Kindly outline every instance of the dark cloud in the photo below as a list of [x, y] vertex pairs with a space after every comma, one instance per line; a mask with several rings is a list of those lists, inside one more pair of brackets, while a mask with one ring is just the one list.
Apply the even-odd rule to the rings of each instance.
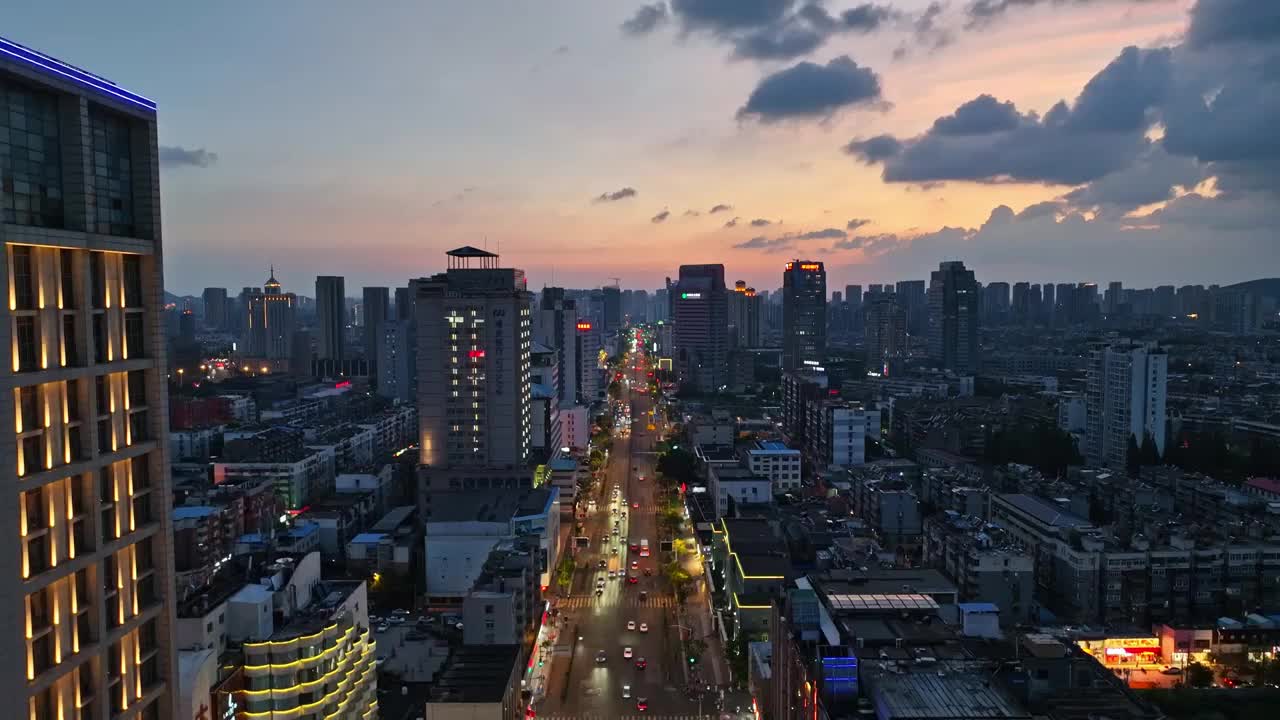
[[827, 40], [827, 33], [816, 29], [797, 17], [793, 17], [774, 25], [771, 25], [741, 36], [734, 43], [733, 57], [741, 59], [770, 60], [788, 60], [807, 55], [822, 45]]
[[753, 227], [762, 227], [770, 225], [771, 221], [766, 219], [760, 218], [756, 218], [751, 221], [750, 224]]
[[872, 32], [894, 16], [894, 12], [889, 6], [880, 6], [869, 3], [865, 3], [844, 11], [840, 15], [840, 20], [843, 27], [863, 32]]
[[836, 228], [825, 228], [825, 229], [803, 233], [795, 236], [795, 239], [803, 240], [826, 239], [843, 239], [847, 237], [847, 233], [843, 230]]
[[740, 218], [739, 217], [735, 217], [725, 223], [724, 226], [726, 228], [731, 228], [736, 227]]
[[732, 210], [732, 206], [725, 204], [716, 204], [708, 210], [708, 214], [715, 214], [720, 212], [724, 212]]
[[849, 231], [854, 231], [870, 223], [870, 219], [860, 218], [856, 218], [848, 221], [845, 229]]
[[174, 168], [186, 166], [206, 168], [216, 164], [218, 157], [216, 153], [207, 151], [203, 148], [189, 150], [180, 146], [159, 146], [159, 162], [162, 167]]
[[616, 191], [603, 193], [595, 198], [593, 202], [599, 203], [620, 201], [621, 200], [634, 197], [638, 194], [636, 190], [630, 187], [625, 187]]
[[647, 35], [666, 23], [669, 17], [667, 7], [663, 1], [648, 5], [644, 5], [637, 9], [636, 13], [621, 24], [621, 29], [624, 34], [635, 36]]
[[1198, 49], [1241, 42], [1250, 43], [1263, 43], [1280, 41], [1280, 4], [1272, 0], [1199, 0], [1191, 10], [1187, 38], [1191, 47]]
[[865, 139], [856, 139], [847, 144], [844, 148], [845, 152], [868, 164], [873, 164], [884, 161], [895, 156], [902, 151], [902, 143], [891, 135], [884, 134]]
[[1130, 47], [1090, 80], [1072, 106], [1060, 101], [1042, 117], [1032, 113], [1019, 113], [1012, 103], [1001, 103], [989, 96], [981, 96], [961, 106], [953, 115], [938, 120], [926, 134], [904, 141], [887, 136], [849, 143], [845, 151], [868, 163], [883, 162], [885, 181], [914, 183], [953, 180], [1079, 185], [1130, 165], [1140, 156], [1147, 143], [1144, 134], [1151, 124], [1152, 111], [1166, 97], [1172, 77], [1171, 52], [1168, 48], [1146, 50]]
[[686, 30], [703, 30], [718, 34], [722, 34], [745, 29], [758, 28], [770, 25], [784, 18], [793, 4], [793, 0], [672, 0], [671, 9]]
[[663, 211], [657, 214], [651, 218], [651, 222], [655, 224], [661, 223], [667, 220], [670, 216], [670, 211], [664, 209]]
[[765, 236], [758, 236], [745, 241], [733, 245], [734, 248], [741, 249], [762, 249], [770, 252], [783, 250], [789, 248], [792, 244], [793, 238], [786, 236], [774, 238], [769, 238]]
[[877, 254], [900, 244], [905, 240], [898, 235], [893, 233], [883, 233], [872, 235], [860, 235], [837, 240], [832, 246], [830, 250], [860, 250], [868, 254]]
[[943, 135], [977, 135], [1016, 129], [1021, 118], [1012, 102], [1000, 102], [990, 95], [984, 94], [959, 106], [953, 114], [935, 120], [931, 131]]
[[1192, 158], [1171, 155], [1157, 144], [1152, 143], [1143, 154], [1130, 166], [1104, 176], [1065, 194], [1062, 199], [1074, 207], [1085, 209], [1099, 209], [1104, 212], [1123, 214], [1140, 207], [1174, 198], [1176, 186], [1190, 191], [1204, 178], [1204, 169]]
[[871, 69], [860, 66], [846, 55], [833, 59], [824, 66], [808, 62], [802, 62], [763, 78], [737, 113], [739, 119], [752, 117], [766, 123], [806, 117], [827, 117], [843, 107], [872, 104], [881, 99], [880, 79]]
[[1042, 201], [1028, 206], [1016, 215], [1016, 219], [1022, 220], [1048, 216], [1056, 216], [1062, 214], [1066, 209], [1063, 203], [1059, 201]]

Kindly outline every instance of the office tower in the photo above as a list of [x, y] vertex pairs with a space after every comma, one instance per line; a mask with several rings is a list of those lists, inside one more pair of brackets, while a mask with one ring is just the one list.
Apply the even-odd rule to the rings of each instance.
[[1247, 290], [1220, 289], [1212, 294], [1213, 300], [1212, 310], [1214, 327], [1238, 335], [1252, 335], [1260, 329], [1263, 315], [1259, 296], [1255, 293]]
[[448, 252], [447, 272], [413, 281], [418, 346], [417, 377], [421, 463], [435, 469], [523, 467], [528, 457], [530, 442], [530, 394], [531, 300], [523, 269], [499, 268], [497, 255], [468, 245]]
[[665, 287], [654, 291], [649, 301], [649, 313], [648, 318], [650, 322], [667, 322], [670, 318], [670, 301], [669, 292]]
[[292, 337], [295, 329], [297, 301], [296, 294], [284, 292], [272, 269], [269, 277], [262, 289], [246, 288], [247, 296], [246, 347], [248, 356], [255, 358], [282, 359], [291, 357]]
[[891, 361], [906, 355], [907, 347], [907, 314], [894, 295], [881, 293], [870, 300], [864, 307], [865, 318], [863, 323], [865, 336], [866, 356], [865, 370], [889, 376]]
[[759, 347], [761, 343], [760, 314], [761, 303], [755, 289], [747, 286], [745, 281], [740, 280], [735, 282], [734, 291], [728, 296], [729, 310], [729, 320], [731, 328], [731, 344], [736, 347], [747, 348]]
[[309, 379], [315, 375], [314, 351], [312, 333], [307, 329], [295, 329], [287, 340], [288, 346], [289, 369], [292, 374], [304, 379]]
[[417, 351], [415, 322], [412, 318], [406, 319], [391, 318], [378, 324], [376, 332], [378, 371], [376, 381], [377, 392], [380, 396], [400, 403], [409, 404], [416, 401], [416, 361]]
[[189, 307], [180, 313], [179, 318], [178, 340], [181, 344], [189, 346], [195, 343], [195, 335], [196, 325], [194, 313]]
[[578, 318], [573, 335], [574, 349], [573, 355], [577, 360], [576, 374], [577, 380], [576, 404], [588, 407], [600, 400], [601, 389], [605, 386], [601, 382], [603, 370], [600, 360], [600, 353], [602, 346], [601, 332], [598, 325], [591, 320]]
[[825, 357], [827, 334], [827, 301], [825, 268], [822, 262], [796, 259], [786, 264], [783, 275], [783, 369], [788, 370], [795, 369], [807, 363], [820, 364]]
[[912, 335], [922, 334], [924, 329], [927, 325], [927, 294], [925, 280], [913, 280], [911, 281], [900, 281], [896, 283], [896, 300], [906, 313], [907, 321], [907, 332]]
[[1056, 287], [1054, 314], [1055, 325], [1067, 325], [1076, 322], [1075, 313], [1075, 302], [1076, 286], [1072, 283], [1058, 283]]
[[847, 309], [845, 317], [847, 324], [845, 328], [846, 333], [855, 334], [860, 332], [863, 325], [863, 294], [861, 285], [846, 285], [844, 299]]
[[1123, 304], [1124, 296], [1123, 283], [1118, 281], [1113, 281], [1108, 284], [1107, 290], [1104, 295], [1104, 311], [1108, 316], [1113, 316], [1119, 312], [1119, 308]]
[[1154, 343], [1141, 343], [1121, 341], [1092, 343], [1086, 390], [1086, 458], [1091, 465], [1125, 469], [1130, 438], [1140, 447], [1147, 435], [1151, 436], [1160, 455], [1165, 452], [1167, 354]]
[[220, 332], [227, 330], [229, 314], [228, 295], [226, 288], [205, 288], [202, 294], [203, 306], [203, 322], [206, 329]]
[[317, 276], [315, 284], [317, 320], [317, 359], [331, 361], [333, 365], [340, 365], [346, 359], [345, 344], [346, 311], [345, 300], [344, 278], [340, 276]]
[[607, 286], [601, 289], [601, 313], [603, 324], [603, 332], [607, 335], [616, 331], [622, 326], [621, 297], [621, 292], [618, 286]]
[[867, 302], [872, 296], [877, 295], [883, 292], [883, 284], [869, 284], [865, 294], [863, 297], [863, 303]]
[[1027, 324], [1030, 310], [1030, 283], [1025, 281], [1013, 283], [1012, 289], [1011, 312], [1012, 321], [1016, 324]]
[[404, 320], [414, 318], [413, 302], [413, 296], [409, 287], [398, 287], [394, 289], [394, 309], [396, 320]]
[[714, 392], [727, 383], [728, 322], [727, 294], [724, 282], [724, 269], [722, 264], [680, 265], [678, 280], [673, 291], [673, 319], [675, 326], [673, 337], [677, 380], [681, 386], [704, 392]]
[[376, 377], [378, 373], [379, 350], [381, 343], [380, 325], [390, 319], [390, 290], [385, 287], [364, 287], [362, 292], [364, 357], [366, 361], [369, 374]]
[[532, 324], [533, 336], [535, 341], [553, 350], [556, 354], [557, 372], [559, 383], [557, 388], [559, 405], [566, 408], [578, 404], [579, 386], [579, 365], [577, 353], [578, 342], [576, 337], [578, 320], [575, 301], [565, 297], [565, 289], [556, 287], [544, 288]]
[[7, 635], [0, 683], [9, 708], [3, 715], [16, 718], [103, 718], [127, 711], [130, 717], [173, 717], [179, 678], [172, 632], [174, 576], [168, 459], [169, 448], [163, 324], [163, 273], [156, 104], [98, 77], [0, 38], [0, 156], [3, 160], [0, 214], [8, 290], [3, 390], [12, 410], [2, 414], [7, 441], [0, 448], [6, 482], [0, 517], [10, 548], [5, 556], [7, 590], [0, 597]]
[[1027, 324], [1033, 324], [1039, 321], [1041, 307], [1042, 305], [1042, 289], [1040, 284], [1031, 284], [1028, 295], [1026, 317]]
[[992, 282], [982, 287], [982, 315], [985, 322], [992, 325], [1001, 324], [1008, 318], [1010, 307], [1010, 285], [1006, 282]]
[[977, 284], [972, 270], [968, 270], [960, 260], [940, 263], [939, 270], [932, 272], [929, 293], [929, 352], [931, 357], [945, 369], [961, 373], [973, 373], [977, 371], [979, 360], [979, 322], [977, 310]]
[[1167, 317], [1173, 316], [1176, 312], [1176, 290], [1174, 286], [1170, 285], [1162, 285], [1154, 288], [1153, 307], [1154, 314], [1161, 315]]
[[1054, 319], [1055, 297], [1055, 285], [1051, 283], [1044, 283], [1042, 286], [1042, 293], [1041, 306], [1039, 312], [1039, 321], [1045, 324], [1052, 324]]

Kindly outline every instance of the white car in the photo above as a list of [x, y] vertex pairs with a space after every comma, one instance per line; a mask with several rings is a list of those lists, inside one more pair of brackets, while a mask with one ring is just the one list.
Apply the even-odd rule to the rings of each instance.
[[631, 647], [627, 645], [624, 649], [623, 655], [625, 659], [631, 659], [633, 656], [633, 651]]
[[648, 631], [648, 627], [647, 623], [641, 623], [639, 626], [639, 631], [642, 633], [647, 633]]
[[628, 631], [632, 631], [636, 630], [636, 625], [635, 621], [627, 621], [626, 627]]
[[624, 684], [622, 687], [622, 697], [625, 699], [629, 699], [631, 696], [631, 686], [628, 684]]

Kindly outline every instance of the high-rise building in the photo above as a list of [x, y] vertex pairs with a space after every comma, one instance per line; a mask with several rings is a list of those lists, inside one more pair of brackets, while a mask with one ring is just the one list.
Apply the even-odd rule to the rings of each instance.
[[1012, 292], [1011, 311], [1012, 321], [1016, 324], [1027, 324], [1030, 312], [1030, 283], [1026, 281], [1020, 281], [1014, 283], [1012, 287]]
[[922, 280], [910, 280], [896, 282], [896, 302], [902, 307], [906, 314], [907, 333], [914, 336], [922, 334], [927, 325], [928, 311], [926, 282]]
[[416, 399], [416, 360], [417, 352], [415, 323], [413, 319], [388, 319], [378, 324], [376, 332], [377, 344], [377, 391], [380, 396], [405, 404], [413, 403]]
[[673, 336], [677, 379], [681, 386], [705, 392], [714, 392], [727, 383], [728, 324], [727, 295], [724, 280], [724, 268], [722, 264], [680, 265], [679, 279], [673, 290], [673, 318], [675, 325]]
[[847, 307], [846, 320], [848, 324], [845, 329], [846, 333], [855, 334], [861, 331], [863, 319], [863, 295], [861, 285], [846, 285], [844, 298]]
[[907, 312], [897, 301], [896, 296], [882, 293], [872, 298], [863, 308], [865, 314], [864, 325], [866, 353], [865, 370], [889, 376], [892, 361], [905, 355], [907, 348]]
[[603, 332], [607, 335], [618, 330], [622, 324], [621, 290], [616, 286], [607, 286], [601, 289], [602, 301]]
[[283, 292], [282, 286], [276, 278], [272, 267], [270, 276], [261, 290], [254, 288], [246, 288], [247, 320], [245, 326], [247, 355], [256, 358], [283, 359], [290, 358], [296, 319], [297, 298], [295, 294]]
[[1001, 324], [1007, 320], [1010, 312], [1010, 285], [1006, 282], [993, 282], [985, 285], [982, 289], [982, 296], [981, 303], [983, 320], [987, 323], [993, 325]]
[[346, 358], [345, 345], [346, 312], [344, 278], [340, 276], [318, 276], [315, 283], [317, 322], [317, 357], [321, 360], [328, 360], [339, 366]]
[[731, 341], [735, 347], [746, 348], [760, 347], [761, 341], [760, 316], [760, 299], [754, 287], [748, 287], [745, 281], [740, 280], [735, 282], [734, 291], [728, 296], [729, 310], [729, 321], [732, 329]]
[[564, 288], [549, 287], [543, 289], [532, 326], [535, 341], [553, 350], [556, 356], [558, 384], [557, 389], [559, 405], [566, 408], [577, 404], [579, 393], [579, 365], [577, 353], [578, 342], [576, 338], [578, 319], [575, 301], [566, 298]]
[[414, 318], [413, 301], [413, 296], [409, 287], [398, 287], [394, 289], [394, 315], [397, 320], [406, 320]]
[[1167, 354], [1154, 343], [1140, 343], [1123, 340], [1094, 343], [1091, 348], [1091, 357], [1087, 375], [1086, 398], [1086, 458], [1091, 465], [1126, 468], [1130, 439], [1139, 447], [1150, 434], [1160, 455], [1164, 455], [1166, 431]]
[[932, 272], [929, 293], [929, 352], [931, 357], [945, 369], [963, 373], [977, 372], [979, 361], [979, 330], [977, 285], [973, 271], [965, 268], [962, 261], [941, 262], [939, 270]]
[[205, 288], [202, 294], [203, 306], [203, 322], [206, 329], [222, 332], [228, 329], [229, 310], [227, 288]]
[[1068, 325], [1078, 321], [1075, 315], [1076, 307], [1076, 285], [1072, 283], [1060, 283], [1056, 285], [1054, 321], [1056, 325]]
[[1042, 299], [1038, 317], [1040, 322], [1044, 324], [1052, 324], [1054, 318], [1055, 300], [1055, 285], [1051, 283], [1044, 283], [1042, 287]]
[[577, 360], [576, 374], [577, 378], [576, 396], [574, 400], [577, 404], [588, 408], [600, 399], [602, 384], [601, 380], [603, 370], [600, 365], [600, 352], [602, 347], [601, 332], [597, 324], [591, 320], [579, 318], [575, 323], [573, 338], [574, 349], [572, 354]]
[[1104, 310], [1108, 316], [1115, 315], [1119, 310], [1124, 298], [1123, 283], [1118, 281], [1113, 281], [1108, 284], [1104, 297]]
[[0, 212], [9, 301], [4, 304], [5, 354], [0, 384], [13, 409], [1, 414], [6, 441], [0, 445], [0, 463], [8, 480], [0, 508], [0, 527], [10, 542], [0, 610], [7, 619], [0, 684], [12, 718], [85, 718], [174, 716], [179, 677], [172, 630], [175, 589], [170, 496], [159, 162], [156, 104], [102, 78], [0, 38], [0, 157], [3, 161]]
[[364, 357], [368, 365], [369, 374], [376, 377], [378, 372], [379, 348], [381, 344], [380, 325], [390, 319], [390, 293], [387, 287], [365, 287], [362, 291]]
[[803, 366], [806, 362], [820, 364], [825, 357], [827, 341], [827, 300], [825, 267], [822, 262], [796, 259], [786, 264], [783, 275], [783, 368], [789, 370]]
[[523, 270], [498, 267], [498, 255], [469, 246], [449, 251], [447, 272], [413, 281], [418, 345], [417, 376], [421, 463], [433, 469], [498, 468], [524, 467], [530, 449], [530, 395], [531, 299]]

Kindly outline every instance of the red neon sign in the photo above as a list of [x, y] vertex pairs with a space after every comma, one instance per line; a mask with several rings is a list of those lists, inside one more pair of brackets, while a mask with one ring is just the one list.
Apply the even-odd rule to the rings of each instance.
[[334, 388], [337, 389], [342, 389], [351, 387], [351, 381], [342, 381], [335, 383]]
[[472, 359], [477, 359], [485, 357], [485, 350], [472, 350], [468, 352], [468, 357]]

